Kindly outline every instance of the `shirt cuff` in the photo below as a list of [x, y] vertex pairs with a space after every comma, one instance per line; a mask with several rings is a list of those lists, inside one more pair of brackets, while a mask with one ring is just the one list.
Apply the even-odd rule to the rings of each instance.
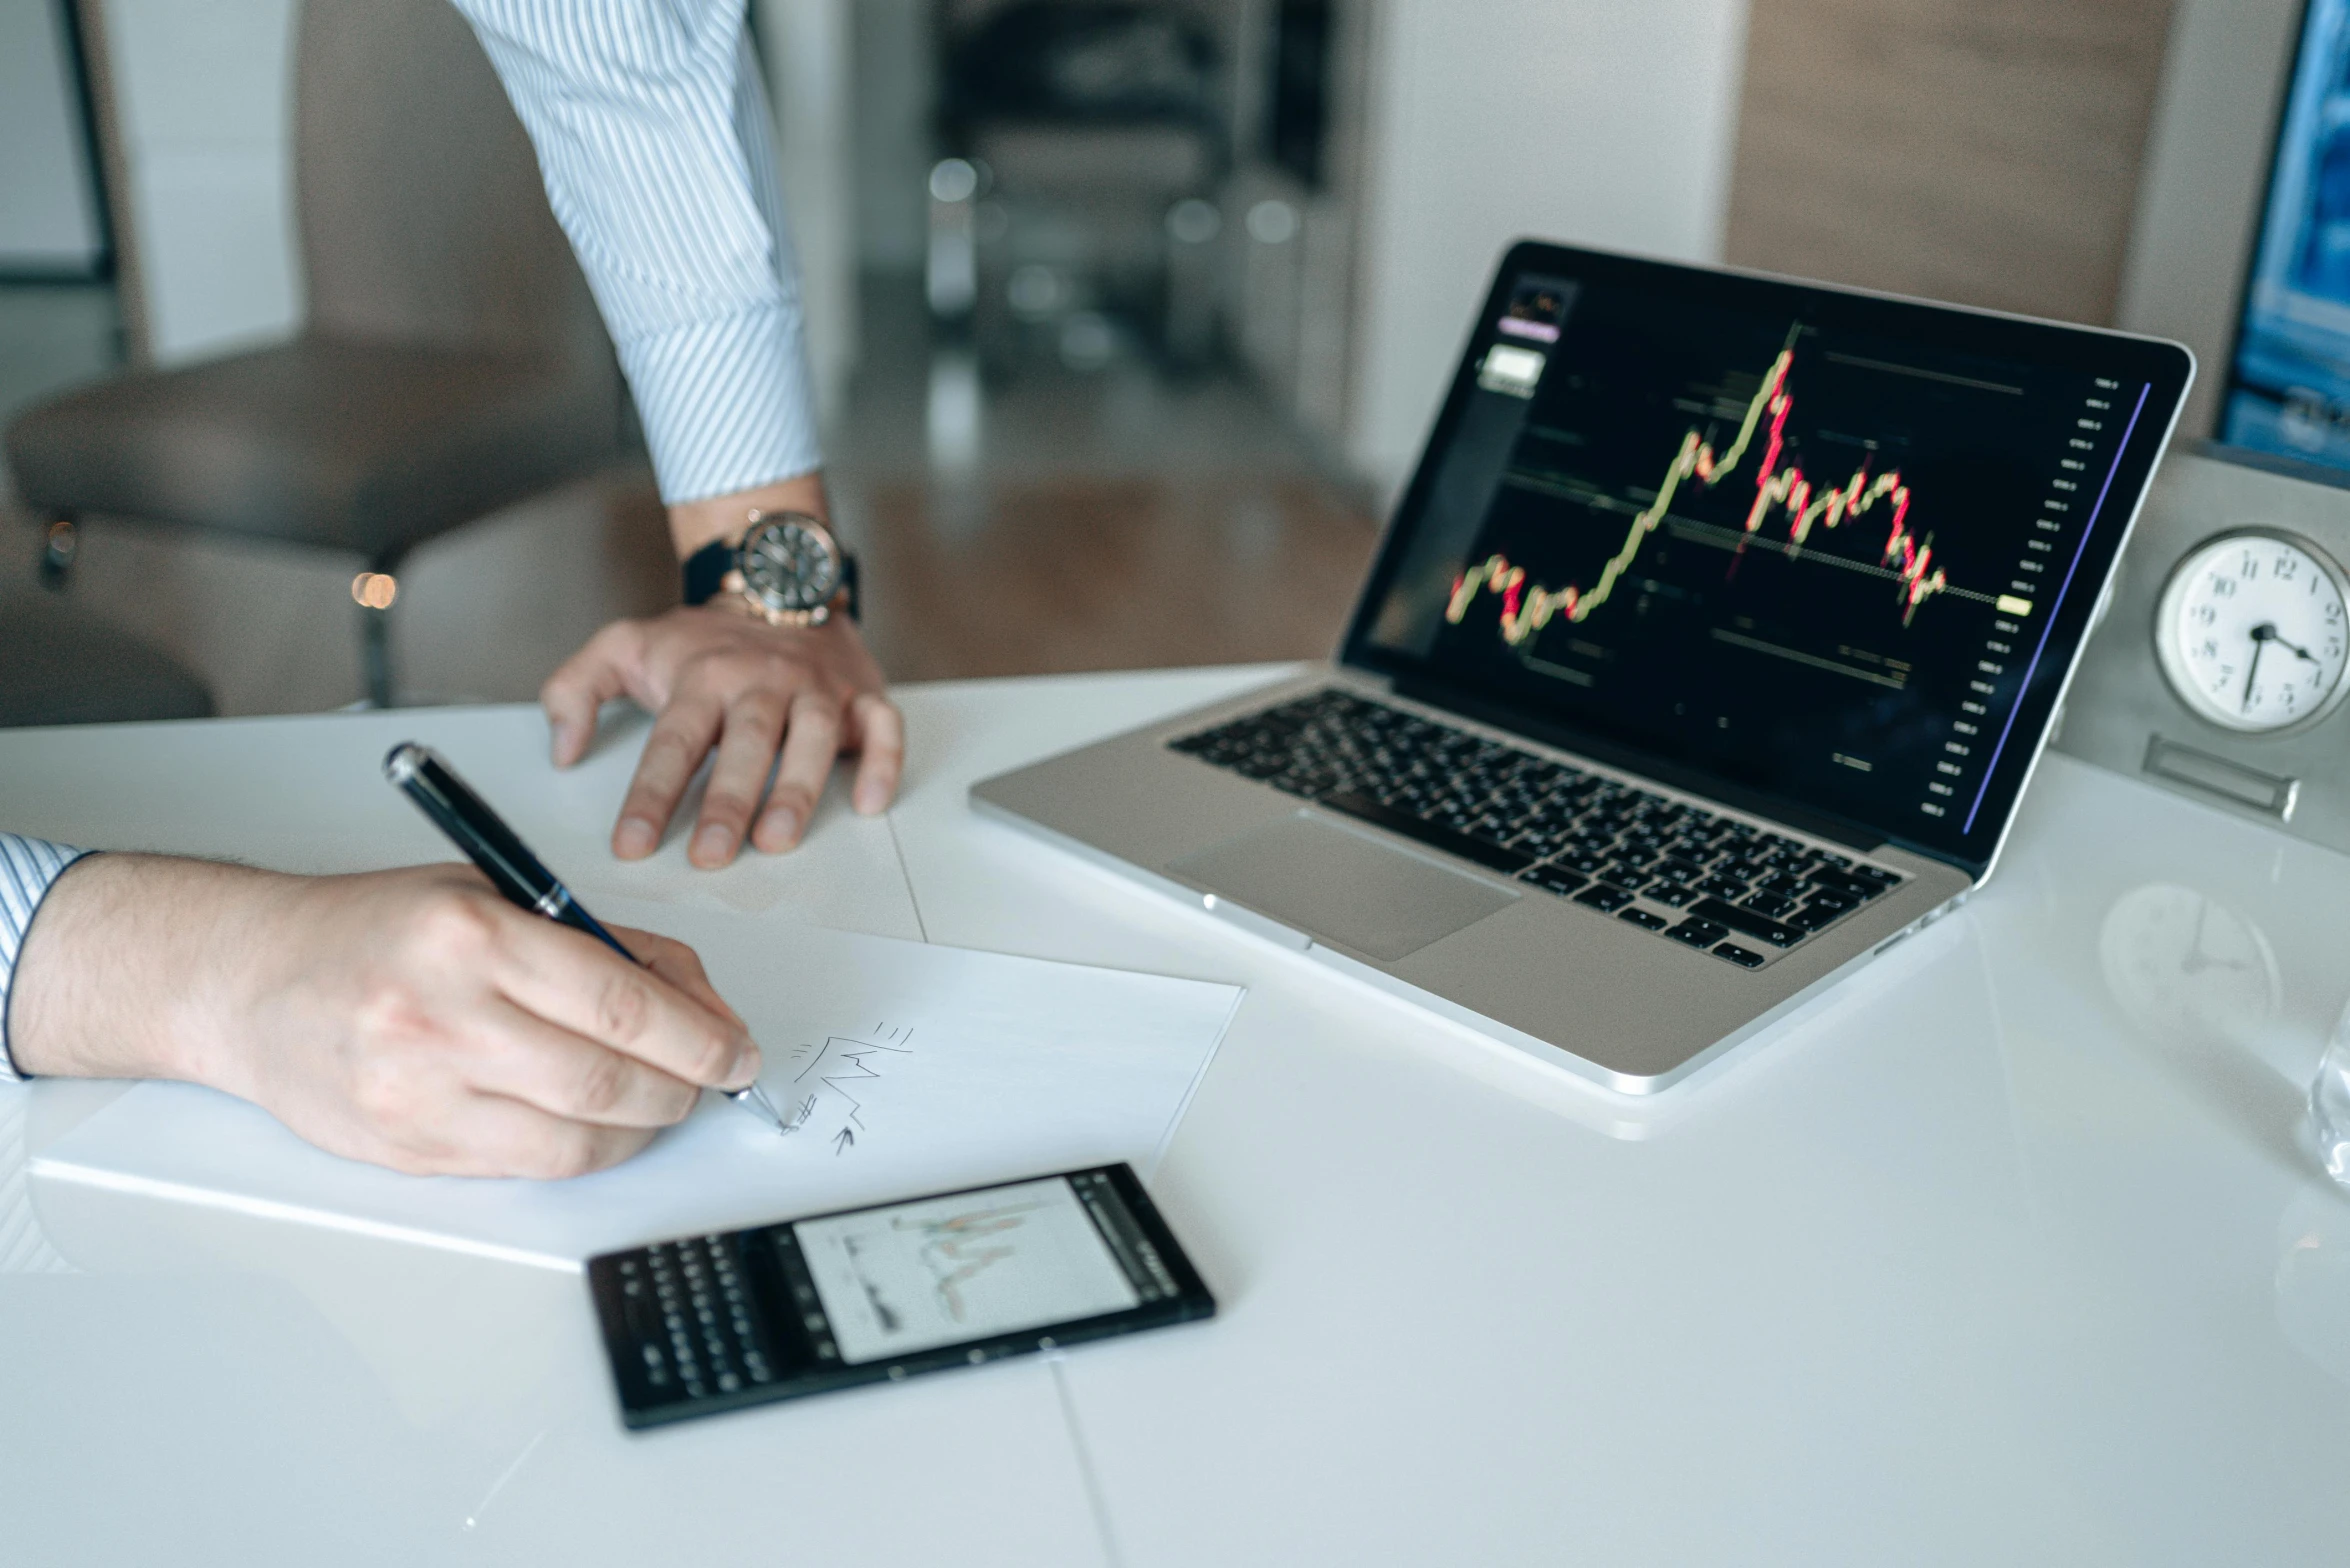
[[0, 1080], [14, 1080], [25, 1076], [15, 1067], [10, 1049], [8, 1024], [18, 959], [28, 933], [46, 895], [61, 874], [88, 851], [0, 833]]
[[665, 503], [674, 504], [735, 493], [816, 470], [823, 464], [799, 312], [778, 302], [629, 339], [617, 348], [644, 425], [648, 449]]

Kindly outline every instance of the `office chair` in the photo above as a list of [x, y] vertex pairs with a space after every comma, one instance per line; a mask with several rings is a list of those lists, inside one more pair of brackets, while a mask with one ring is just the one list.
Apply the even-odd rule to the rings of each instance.
[[[77, 520], [99, 514], [352, 552], [386, 575], [418, 544], [598, 466], [618, 448], [622, 419], [618, 372], [588, 289], [544, 196], [532, 149], [471, 29], [445, 0], [304, 0], [297, 39], [295, 141], [297, 216], [308, 298], [307, 322], [293, 342], [175, 370], [131, 372], [36, 404], [9, 427], [5, 443], [20, 499], [51, 523], [47, 575], [57, 587], [68, 576]], [[387, 707], [394, 693], [384, 610], [360, 609], [369, 697]]]
[[215, 707], [212, 695], [194, 675], [146, 644], [100, 624], [73, 607], [42, 596], [13, 597], [0, 607], [0, 727], [212, 717]]

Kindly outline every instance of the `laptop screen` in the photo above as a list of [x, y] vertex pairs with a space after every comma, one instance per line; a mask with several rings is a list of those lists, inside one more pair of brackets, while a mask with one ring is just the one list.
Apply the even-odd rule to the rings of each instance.
[[1967, 865], [1991, 859], [2192, 371], [2177, 345], [1790, 283], [1526, 244], [1504, 264], [1349, 633], [1345, 657], [1458, 709], [1858, 840], [1888, 839]]

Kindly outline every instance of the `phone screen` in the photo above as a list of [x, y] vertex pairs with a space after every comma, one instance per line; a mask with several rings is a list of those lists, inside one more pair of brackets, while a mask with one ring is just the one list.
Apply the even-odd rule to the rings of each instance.
[[587, 1273], [627, 1425], [639, 1427], [1046, 1350], [1212, 1316], [1216, 1302], [1133, 1172], [1121, 1163], [655, 1244], [588, 1260]]
[[792, 1227], [844, 1362], [851, 1365], [1133, 1309], [1145, 1300], [1111, 1248], [1099, 1194], [1090, 1206], [1066, 1176], [1054, 1177], [801, 1222]]

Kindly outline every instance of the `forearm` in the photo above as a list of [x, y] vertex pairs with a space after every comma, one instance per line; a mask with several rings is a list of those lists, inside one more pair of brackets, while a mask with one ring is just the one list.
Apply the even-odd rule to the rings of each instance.
[[221, 1082], [227, 982], [269, 947], [272, 919], [297, 884], [296, 879], [239, 867], [147, 855], [107, 854], [79, 860], [51, 887], [21, 951], [10, 1009], [10, 1043], [18, 1068], [32, 1075], [173, 1078]]
[[829, 511], [821, 470], [783, 479], [735, 493], [674, 504], [668, 508], [669, 525], [676, 554], [681, 561], [712, 539], [739, 537], [752, 512], [802, 511], [829, 523]]
[[821, 463], [798, 277], [776, 177], [771, 120], [744, 27], [744, 0], [608, 0], [590, 9], [567, 0], [456, 0], [476, 28], [536, 149], [553, 210], [587, 273], [635, 398], [664, 500], [697, 505], [812, 471]]

